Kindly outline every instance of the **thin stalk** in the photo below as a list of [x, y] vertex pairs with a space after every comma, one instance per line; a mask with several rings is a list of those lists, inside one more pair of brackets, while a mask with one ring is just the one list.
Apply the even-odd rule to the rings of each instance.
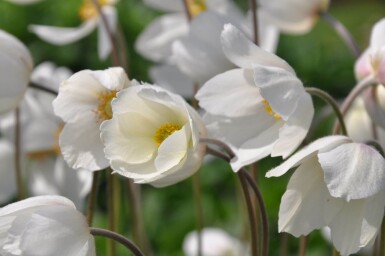
[[111, 54], [113, 62], [113, 65], [117, 66], [121, 66], [120, 63], [118, 49], [116, 39], [108, 23], [107, 19], [102, 11], [101, 7], [98, 1], [99, 0], [92, 0], [93, 3], [98, 12], [104, 26], [108, 35], [111, 45], [112, 52]]
[[25, 195], [24, 193], [22, 177], [20, 160], [21, 150], [21, 136], [20, 113], [20, 109], [18, 106], [15, 111], [15, 126], [14, 149], [15, 147], [14, 154], [14, 160], [15, 172], [17, 191], [17, 199], [20, 200], [24, 199]]
[[385, 216], [382, 221], [381, 231], [380, 242], [380, 256], [384, 256], [385, 254]]
[[198, 238], [198, 256], [202, 256], [202, 239], [203, 219], [203, 213], [202, 204], [201, 191], [200, 172], [198, 171], [197, 173], [192, 176], [193, 197], [195, 206], [195, 215], [196, 227]]
[[[108, 210], [108, 229], [114, 232], [115, 230], [115, 216], [114, 209], [115, 211], [114, 202], [114, 178], [112, 174], [108, 172], [107, 173], [107, 178], [108, 192], [107, 190], [108, 196], [107, 200]], [[112, 256], [114, 256], [116, 251], [115, 243], [111, 240], [110, 240], [107, 247], [107, 255]]]
[[253, 39], [255, 44], [258, 45], [259, 45], [259, 39], [258, 24], [258, 20], [257, 5], [256, 0], [250, 0], [248, 1], [249, 5], [249, 9], [251, 10], [252, 14], [252, 23], [253, 33], [254, 39]]
[[58, 92], [49, 88], [33, 83], [31, 83], [30, 82], [29, 87], [39, 90], [52, 94], [52, 95], [57, 96], [58, 94]]
[[310, 94], [318, 97], [325, 101], [325, 102], [331, 106], [337, 116], [339, 123], [341, 127], [342, 133], [345, 135], [347, 135], [347, 131], [343, 116], [343, 115], [340, 110], [338, 104], [331, 95], [324, 91], [320, 89], [312, 87], [306, 87], [305, 90]]
[[100, 171], [99, 173], [98, 171], [93, 173], [93, 178], [91, 190], [88, 200], [87, 213], [87, 221], [89, 226], [92, 226], [94, 211], [95, 211], [96, 199], [97, 199], [98, 187], [100, 176]]
[[288, 256], [289, 237], [287, 233], [281, 233], [280, 236], [280, 254], [278, 255], [284, 256]]
[[192, 20], [192, 15], [190, 11], [189, 5], [189, 1], [188, 3], [189, 0], [182, 0], [183, 2], [186, 15], [187, 18], [189, 22]]
[[130, 77], [129, 66], [128, 58], [127, 53], [128, 53], [127, 48], [127, 43], [122, 30], [121, 26], [118, 26], [116, 36], [117, 43], [119, 47], [120, 51], [120, 62], [121, 66], [126, 72], [128, 76], [129, 77]]
[[[345, 115], [346, 113], [349, 109], [354, 101], [363, 91], [369, 87], [377, 84], [376, 80], [372, 77], [370, 76], [362, 80], [351, 90], [349, 94], [344, 101], [340, 109], [342, 115]], [[339, 122], [335, 122], [332, 134], [337, 134], [340, 128]]]
[[334, 29], [344, 42], [349, 48], [355, 57], [356, 58], [360, 57], [361, 52], [358, 46], [358, 45], [348, 30], [343, 24], [329, 13], [325, 11], [324, 11], [320, 13], [320, 17], [323, 19]]
[[127, 248], [136, 256], [144, 256], [144, 255], [138, 247], [133, 243], [129, 240], [123, 236], [117, 233], [113, 232], [109, 230], [98, 228], [92, 228], [91, 226], [90, 231], [90, 233], [94, 236], [100, 236], [112, 239], [112, 240], [117, 242], [123, 245]]
[[300, 237], [299, 246], [299, 256], [305, 256], [306, 252], [307, 243], [308, 241], [308, 237], [306, 236], [302, 236]]

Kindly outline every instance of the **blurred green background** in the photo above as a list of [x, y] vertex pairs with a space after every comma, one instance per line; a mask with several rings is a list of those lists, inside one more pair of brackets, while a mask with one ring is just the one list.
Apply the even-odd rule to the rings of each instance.
[[[75, 43], [59, 47], [43, 42], [27, 30], [28, 24], [41, 24], [74, 27], [80, 24], [78, 9], [82, 1], [78, 0], [47, 0], [30, 6], [21, 6], [0, 0], [0, 28], [14, 35], [24, 42], [30, 50], [36, 64], [49, 60], [60, 66], [66, 66], [74, 71], [85, 69], [105, 69], [111, 65], [110, 60], [102, 61], [98, 59], [96, 46], [97, 38], [96, 31], [89, 36]], [[334, 30], [320, 20], [311, 32], [302, 36], [294, 36], [282, 35], [280, 41], [277, 54], [290, 63], [306, 86], [314, 86], [324, 89], [337, 98], [343, 98], [355, 84], [353, 70], [354, 58]], [[190, 179], [170, 187], [158, 189], [143, 185], [142, 204], [146, 235], [154, 255], [184, 255], [181, 251], [184, 235], [195, 228], [194, 205], [192, 193], [192, 183]], [[199, 174], [201, 179], [204, 222], [205, 226], [221, 227], [234, 236], [247, 238], [247, 221], [237, 178], [226, 163], [220, 160], [214, 160], [203, 166]], [[130, 77], [142, 81], [149, 81], [147, 71], [151, 63], [138, 55], [133, 48], [136, 37], [150, 21], [161, 13], [146, 7], [141, 0], [121, 0], [118, 4], [119, 19], [127, 44]], [[329, 11], [336, 17], [350, 30], [362, 49], [367, 47], [372, 25], [385, 15], [385, 1], [376, 0], [344, 0], [346, 1], [332, 1]], [[265, 179], [264, 174], [268, 169], [280, 163], [280, 159], [265, 159], [258, 164], [259, 175], [258, 179], [265, 199], [270, 221], [270, 255], [282, 255], [279, 248], [282, 238], [277, 232], [277, 220], [280, 198], [285, 190], [289, 175], [278, 179]], [[132, 239], [131, 214], [128, 201], [127, 180], [119, 177], [122, 190], [119, 206], [120, 212], [118, 231]], [[331, 249], [317, 231], [309, 236], [308, 256], [329, 255]], [[105, 180], [101, 181], [95, 226], [106, 227], [106, 215]], [[329, 118], [322, 126], [315, 127], [310, 139], [328, 134], [333, 119]], [[290, 254], [297, 255], [299, 240], [287, 235]], [[97, 238], [99, 255], [105, 255], [105, 239]], [[119, 246], [119, 255], [127, 255], [127, 251]], [[247, 1], [238, 1], [239, 5], [245, 10]], [[322, 101], [314, 100], [319, 109], [323, 105]]]

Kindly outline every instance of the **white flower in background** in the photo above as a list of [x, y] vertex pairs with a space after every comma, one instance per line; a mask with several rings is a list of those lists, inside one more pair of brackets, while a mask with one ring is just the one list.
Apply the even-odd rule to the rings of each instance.
[[42, 1], [44, 0], [6, 0], [8, 1], [15, 4], [26, 5], [37, 3]]
[[10, 201], [16, 194], [17, 185], [16, 185], [14, 161], [14, 146], [9, 142], [3, 139], [0, 139], [0, 161], [1, 165], [0, 172], [0, 205]]
[[[86, 169], [76, 170], [71, 169], [64, 160], [60, 152], [59, 143], [59, 135], [64, 125], [62, 121], [54, 115], [52, 105], [55, 96], [32, 88], [27, 90], [24, 100], [20, 103], [21, 115], [21, 148], [23, 153], [22, 158], [23, 169], [26, 170], [26, 175], [28, 182], [27, 186], [30, 195], [62, 195], [72, 200], [79, 209], [83, 209], [85, 198], [91, 189], [92, 179], [92, 173]], [[57, 67], [51, 63], [45, 62], [36, 67], [31, 76], [32, 82], [53, 90], [58, 91], [60, 82], [71, 75], [71, 71], [63, 67]], [[13, 143], [14, 137], [15, 124], [14, 115], [11, 113], [10, 115], [3, 117], [0, 121], [1, 132], [5, 138]], [[5, 152], [0, 151], [0, 156], [5, 158], [2, 164], [14, 165], [14, 157], [4, 156]], [[8, 171], [9, 178], [13, 177], [14, 168], [10, 168]]]
[[269, 155], [287, 157], [297, 148], [307, 134], [313, 117], [314, 111], [310, 95], [306, 93], [301, 81], [296, 76], [294, 71], [285, 61], [274, 55], [263, 50], [255, 45], [249, 40], [236, 28], [228, 23], [222, 32], [221, 39], [223, 50], [229, 60], [240, 67], [218, 75], [206, 82], [196, 95], [200, 105], [207, 113], [204, 117], [210, 137], [214, 137], [227, 143], [235, 151], [236, 157], [230, 161], [234, 171], [238, 171], [241, 167], [252, 163]]
[[[103, 59], [107, 58], [112, 48], [109, 36], [104, 24], [96, 8], [91, 0], [83, 0], [83, 3], [80, 8], [79, 13], [80, 18], [83, 22], [78, 28], [67, 28], [42, 25], [30, 25], [29, 30], [34, 33], [43, 40], [56, 45], [63, 45], [75, 42], [85, 37], [93, 31], [98, 26], [98, 52], [99, 58]], [[116, 8], [114, 6], [118, 0], [98, 0], [103, 14], [106, 18], [110, 30], [114, 33], [116, 28], [117, 18]]]
[[385, 85], [385, 19], [382, 19], [375, 24], [371, 32], [370, 45], [363, 53], [356, 62], [355, 67], [355, 74], [357, 79], [361, 80], [369, 76], [373, 76], [376, 77], [378, 82]]
[[94, 238], [91, 234], [85, 218], [76, 208], [72, 202], [66, 198], [58, 196], [41, 196], [27, 199], [6, 206], [0, 209], [0, 255], [47, 255], [66, 256], [70, 255], [85, 256], [91, 256], [96, 255], [95, 250]]
[[0, 114], [6, 112], [15, 108], [21, 100], [27, 87], [33, 67], [33, 60], [27, 48], [14, 36], [0, 29], [0, 76], [1, 80], [0, 87], [1, 94], [0, 95]]
[[259, 3], [260, 10], [265, 13], [268, 18], [269, 22], [275, 25], [283, 32], [293, 34], [302, 34], [310, 31], [319, 17], [319, 13], [326, 10], [329, 4], [329, 0], [260, 0]]
[[197, 112], [185, 102], [183, 98], [156, 86], [146, 85], [136, 85], [128, 88], [120, 92], [112, 103], [113, 115], [112, 119], [103, 123], [101, 127], [101, 136], [104, 143], [106, 156], [110, 161], [111, 167], [115, 172], [132, 179], [137, 183], [149, 183], [154, 186], [161, 187], [176, 183], [194, 174], [200, 168], [205, 151], [205, 145], [199, 142], [200, 136], [205, 136], [205, 127]]
[[[205, 228], [201, 230], [202, 248], [202, 255], [207, 256], [244, 256], [249, 255], [247, 247], [241, 242], [237, 239], [233, 237], [223, 230], [218, 228]], [[186, 256], [198, 256], [198, 234], [195, 230], [186, 235], [183, 244], [183, 251]]]
[[365, 144], [355, 143], [346, 136], [329, 136], [317, 140], [296, 153], [283, 163], [267, 173], [265, 177], [277, 177], [284, 174], [293, 167], [299, 166], [291, 177], [286, 191], [282, 198], [279, 213], [279, 232], [288, 232], [295, 236], [306, 235], [313, 230], [328, 226], [331, 230], [332, 243], [341, 255], [348, 255], [356, 252], [361, 248], [373, 244], [381, 224], [384, 215], [385, 199], [385, 160], [376, 150]]
[[[155, 62], [166, 60], [171, 54], [171, 46], [174, 41], [188, 34], [189, 23], [185, 12], [183, 2], [181, 1], [159, 0], [143, 0], [149, 6], [169, 13], [161, 16], [152, 21], [139, 36], [135, 44], [136, 51], [146, 58]], [[191, 0], [189, 3], [190, 11], [194, 17], [207, 10], [211, 10], [229, 17], [236, 20], [242, 20], [243, 14], [231, 0]]]
[[61, 151], [65, 159], [69, 166], [75, 169], [102, 170], [110, 165], [104, 154], [102, 142], [100, 138], [100, 125], [103, 121], [111, 119], [112, 115], [111, 100], [115, 98], [117, 93], [124, 88], [128, 87], [130, 83], [124, 70], [120, 67], [116, 67], [101, 71], [83, 70], [72, 75], [69, 79], [62, 82], [59, 89], [59, 93], [53, 104], [55, 114], [61, 118], [65, 123], [64, 127], [60, 135], [59, 143]]

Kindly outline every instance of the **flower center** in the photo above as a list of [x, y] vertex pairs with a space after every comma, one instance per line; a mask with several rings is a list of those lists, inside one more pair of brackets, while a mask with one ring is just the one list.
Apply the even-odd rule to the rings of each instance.
[[264, 109], [268, 114], [273, 116], [276, 119], [280, 119], [281, 117], [281, 116], [273, 111], [268, 101], [267, 100], [263, 100], [262, 103], [264, 105]]
[[156, 130], [156, 131], [154, 135], [154, 139], [158, 146], [159, 147], [162, 142], [176, 131], [181, 129], [181, 126], [176, 124], [168, 124], [170, 123], [162, 125]]
[[[93, 2], [91, 1], [93, 0], [83, 0], [83, 4], [81, 6], [79, 10], [79, 15], [81, 20], [83, 21], [91, 19], [98, 16], [98, 11]], [[101, 7], [110, 3], [110, 0], [97, 0], [99, 4]]]
[[99, 120], [101, 121], [108, 120], [112, 118], [112, 108], [111, 103], [112, 99], [116, 97], [117, 90], [112, 90], [110, 91], [104, 92], [99, 95], [99, 104], [97, 109], [98, 115]]
[[48, 157], [54, 155], [59, 155], [61, 152], [59, 144], [59, 140], [60, 134], [64, 126], [62, 125], [58, 127], [54, 134], [54, 144], [53, 148], [48, 149], [31, 151], [27, 153], [27, 156], [31, 159], [39, 160], [40, 159]]
[[192, 17], [195, 17], [201, 13], [207, 10], [206, 0], [188, 0], [188, 4], [189, 12], [190, 12]]

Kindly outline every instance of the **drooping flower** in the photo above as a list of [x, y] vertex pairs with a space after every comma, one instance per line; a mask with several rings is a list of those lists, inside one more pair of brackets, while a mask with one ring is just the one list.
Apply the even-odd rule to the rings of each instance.
[[297, 148], [306, 135], [312, 120], [314, 111], [310, 95], [306, 93], [301, 81], [296, 76], [294, 71], [285, 61], [274, 55], [263, 50], [255, 45], [233, 26], [227, 23], [221, 35], [221, 39], [223, 50], [229, 60], [240, 67], [215, 76], [203, 85], [196, 95], [200, 105], [207, 113], [204, 118], [207, 125], [210, 136], [224, 141], [235, 151], [236, 157], [230, 161], [234, 171], [238, 171], [242, 167], [269, 155], [287, 157]]
[[282, 198], [279, 213], [279, 232], [288, 232], [295, 236], [306, 235], [313, 230], [328, 226], [331, 230], [332, 242], [341, 255], [348, 255], [356, 252], [361, 248], [373, 244], [379, 229], [384, 215], [385, 199], [385, 159], [373, 148], [365, 144], [355, 143], [346, 136], [329, 136], [317, 140], [296, 153], [283, 163], [266, 174], [267, 177], [277, 177], [284, 174], [293, 167], [298, 167], [291, 178], [286, 191]]
[[320, 12], [324, 11], [328, 8], [329, 0], [261, 0], [259, 4], [261, 12], [265, 13], [266, 17], [268, 17], [269, 22], [275, 25], [283, 32], [293, 34], [302, 34], [310, 31], [319, 17]]
[[124, 70], [120, 67], [116, 67], [101, 71], [96, 71], [84, 70], [76, 73], [62, 83], [59, 89], [59, 93], [53, 104], [55, 114], [61, 118], [65, 123], [59, 139], [60, 148], [65, 160], [72, 168], [77, 169], [100, 170], [106, 168], [109, 164], [103, 151], [103, 144], [100, 138], [100, 125], [103, 121], [111, 119], [112, 115], [111, 100], [116, 97], [117, 92], [128, 87], [130, 83]]
[[2, 30], [0, 30], [0, 76], [2, 80], [0, 87], [1, 92], [0, 97], [0, 113], [4, 113], [15, 108], [21, 100], [28, 85], [33, 67], [33, 63], [32, 58], [27, 48], [17, 38]]
[[[202, 246], [202, 255], [209, 256], [230, 256], [249, 255], [247, 246], [237, 239], [233, 237], [223, 230], [218, 228], [205, 228], [201, 230]], [[198, 256], [198, 233], [195, 231], [188, 233], [185, 238], [183, 244], [183, 251], [186, 256]]]
[[41, 196], [27, 199], [8, 205], [0, 209], [0, 255], [50, 255], [65, 256], [69, 255], [88, 256], [96, 255], [94, 240], [90, 232], [84, 216], [79, 212], [71, 201], [66, 198], [58, 196]]
[[203, 122], [195, 110], [191, 107], [179, 96], [156, 86], [146, 85], [139, 85], [130, 87], [120, 92], [112, 103], [113, 117], [101, 125], [101, 136], [104, 143], [106, 156], [110, 161], [111, 167], [115, 172], [132, 179], [137, 183], [149, 183], [154, 186], [161, 187], [176, 183], [194, 174], [200, 167], [206, 147], [198, 141], [200, 137], [205, 135], [205, 128]]
[[371, 32], [370, 45], [363, 53], [356, 62], [355, 67], [355, 73], [357, 80], [361, 80], [369, 76], [373, 76], [376, 77], [377, 81], [385, 86], [385, 19], [382, 19], [375, 24]]
[[[95, 5], [94, 6], [93, 0], [83, 0], [83, 3], [80, 8], [79, 13], [80, 18], [83, 22], [78, 28], [67, 28], [42, 25], [30, 25], [29, 30], [34, 33], [43, 40], [56, 45], [64, 45], [75, 42], [85, 37], [93, 31], [98, 26], [98, 54], [100, 59], [106, 59], [111, 51], [112, 47], [108, 33]], [[102, 12], [105, 17], [111, 32], [114, 33], [116, 28], [117, 18], [116, 10], [114, 6], [118, 0], [98, 0]]]

